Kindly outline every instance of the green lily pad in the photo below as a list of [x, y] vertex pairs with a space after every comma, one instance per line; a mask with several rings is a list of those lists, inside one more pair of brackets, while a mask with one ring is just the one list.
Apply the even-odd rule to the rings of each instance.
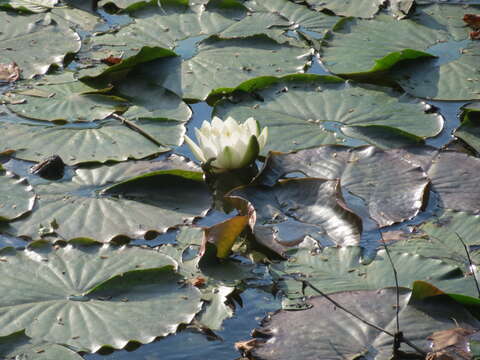
[[107, 5], [112, 4], [119, 9], [126, 12], [133, 11], [137, 10], [149, 5], [149, 2], [144, 0], [100, 0], [98, 4], [98, 6], [100, 6], [104, 7]]
[[462, 19], [465, 13], [478, 12], [478, 8], [447, 5], [432, 5], [425, 7], [417, 7], [416, 11], [410, 18], [399, 21], [386, 15], [379, 15], [373, 21], [354, 19], [346, 19], [338, 23], [331, 35], [325, 42], [321, 52], [322, 61], [331, 72], [348, 77], [384, 77], [386, 71], [393, 69], [390, 75], [409, 93], [418, 97], [442, 100], [464, 100], [480, 98], [478, 90], [480, 79], [476, 70], [476, 60], [479, 50], [474, 41], [469, 39], [469, 32]]
[[12, 173], [5, 171], [0, 166], [0, 221], [11, 221], [25, 214], [33, 209], [35, 202], [36, 196], [26, 179], [22, 179]]
[[7, 360], [24, 359], [49, 360], [53, 359], [72, 360], [81, 360], [83, 358], [75, 352], [61, 345], [45, 343], [45, 342], [34, 343], [26, 336], [24, 331], [19, 331], [8, 336], [0, 337], [0, 357]]
[[36, 243], [23, 252], [8, 248], [1, 251], [0, 256], [5, 260], [0, 268], [2, 289], [9, 289], [0, 302], [0, 322], [3, 336], [24, 329], [26, 334], [35, 340], [66, 344], [80, 350], [94, 352], [104, 346], [122, 348], [130, 341], [134, 340], [141, 343], [149, 343], [157, 337], [172, 334], [181, 323], [189, 323], [200, 308], [201, 302], [198, 290], [188, 286], [180, 286], [177, 282], [179, 277], [170, 270], [177, 265], [170, 257], [146, 249], [92, 245], [70, 245], [57, 249], [46, 243]]
[[35, 13], [39, 13], [47, 11], [53, 8], [58, 2], [58, 0], [2, 0], [0, 3], [0, 7], [9, 8], [23, 11]]
[[[370, 86], [366, 87], [345, 83], [338, 78], [313, 75], [297, 75], [281, 78], [259, 78], [250, 80], [230, 91], [254, 93], [253, 97], [239, 96], [232, 101], [226, 100], [217, 103], [213, 113], [223, 119], [230, 115], [239, 121], [243, 121], [250, 117], [254, 117], [262, 127], [269, 126], [269, 140], [261, 154], [266, 154], [270, 151], [292, 151], [327, 144], [334, 144], [342, 141], [346, 133], [350, 135], [349, 130], [362, 129], [361, 139], [368, 135], [372, 139], [379, 139], [385, 137], [385, 133], [400, 133], [403, 137], [416, 138], [419, 142], [422, 138], [434, 136], [442, 130], [443, 119], [437, 114], [426, 114], [424, 104], [406, 96], [402, 96], [386, 88]], [[353, 138], [358, 136], [352, 133]], [[380, 128], [383, 132], [379, 133]]]
[[186, 278], [186, 282], [197, 286], [201, 292], [202, 298], [205, 302], [202, 312], [199, 313], [196, 319], [197, 324], [215, 331], [222, 329], [222, 324], [224, 320], [233, 316], [233, 308], [228, 304], [230, 296], [237, 287], [240, 286], [243, 280], [254, 277], [251, 265], [241, 263], [232, 259], [225, 259], [220, 262], [216, 257], [213, 249], [207, 249], [205, 254], [201, 255], [201, 250], [205, 234], [205, 230], [198, 227], [182, 227], [176, 239], [176, 245], [165, 245], [160, 247], [159, 251], [168, 255], [175, 259], [178, 264], [178, 272]]
[[273, 186], [279, 178], [293, 173], [300, 172], [310, 177], [316, 177], [326, 179], [339, 179], [343, 189], [363, 200], [370, 217], [375, 220], [380, 227], [402, 222], [415, 216], [422, 207], [427, 186], [429, 182], [425, 173], [421, 168], [406, 161], [396, 154], [395, 150], [383, 151], [371, 146], [355, 148], [340, 146], [323, 146], [318, 148], [304, 150], [294, 153], [270, 153], [261, 172], [257, 177], [256, 182], [269, 186]]
[[[480, 260], [478, 251], [472, 251], [476, 245], [480, 244], [480, 238], [478, 238], [478, 229], [480, 225], [480, 215], [473, 215], [467, 212], [460, 212], [449, 210], [444, 210], [438, 217], [423, 224], [419, 227], [420, 233], [411, 235], [407, 240], [397, 242], [391, 245], [391, 249], [395, 251], [403, 251], [418, 254], [430, 258], [442, 259], [442, 260], [458, 266], [463, 269], [467, 275], [471, 272], [467, 251], [471, 252], [470, 257], [474, 263]], [[471, 278], [471, 285], [473, 289], [475, 279]], [[467, 245], [467, 250], [464, 248], [463, 243]]]
[[299, 26], [298, 31], [308, 31], [317, 33], [322, 36], [338, 22], [339, 18], [337, 17], [314, 11], [303, 5], [293, 3], [287, 0], [250, 0], [245, 3], [246, 6], [254, 11], [263, 12], [270, 12], [277, 13], [284, 18], [288, 19], [292, 26]]
[[64, 26], [68, 26], [82, 29], [88, 31], [93, 31], [105, 23], [99, 16], [90, 12], [75, 8], [67, 7], [56, 7], [51, 10], [52, 17], [56, 22], [61, 23], [65, 23]]
[[312, 54], [312, 49], [279, 43], [266, 36], [255, 36], [246, 38], [224, 39], [212, 37], [201, 42], [198, 46], [196, 55], [184, 61], [177, 58], [159, 60], [143, 67], [143, 73], [155, 76], [155, 82], [174, 92], [185, 99], [204, 100], [213, 90], [221, 91], [225, 88], [232, 88], [253, 77], [267, 75], [278, 75], [301, 72], [309, 62]]
[[5, 12], [0, 12], [0, 44], [3, 49], [0, 55], [0, 63], [7, 63], [16, 62], [22, 71], [22, 78], [30, 78], [36, 75], [46, 73], [52, 64], [56, 65], [61, 67], [65, 54], [77, 52], [80, 48], [80, 38], [77, 33], [68, 28], [62, 27], [53, 22], [48, 14], [31, 15], [27, 16], [13, 14]]
[[[266, 360], [273, 359], [277, 360], [306, 359], [320, 358], [325, 359], [353, 359], [362, 357], [369, 359], [388, 359], [392, 358], [394, 338], [373, 327], [365, 324], [328, 301], [325, 297], [318, 296], [308, 300], [312, 307], [303, 311], [279, 311], [262, 323], [262, 328], [258, 330], [258, 334], [265, 334], [268, 340], [257, 339], [258, 344], [252, 351], [253, 356]], [[451, 321], [452, 317], [456, 319], [459, 327], [476, 328], [480, 324], [466, 309], [448, 297], [435, 297], [422, 300], [414, 300], [408, 290], [400, 288], [399, 293], [399, 324], [404, 337], [426, 353], [429, 348], [428, 336], [441, 329], [450, 329], [456, 327]], [[354, 313], [392, 334], [396, 332], [396, 289], [383, 289], [379, 290], [341, 292], [331, 295], [332, 299]], [[420, 355], [402, 342], [399, 350]]]
[[77, 238], [87, 238], [107, 242], [115, 238], [133, 238], [143, 236], [150, 232], [164, 232], [170, 227], [190, 221], [206, 212], [210, 206], [211, 198], [208, 190], [202, 179], [202, 173], [174, 168], [179, 163], [166, 160], [154, 163], [123, 163], [118, 165], [76, 170], [71, 180], [34, 186], [39, 198], [35, 211], [29, 216], [11, 223], [7, 233], [36, 240], [45, 237], [62, 238], [66, 240]]
[[463, 108], [462, 118], [462, 122], [460, 126], [453, 134], [464, 141], [476, 151], [480, 154], [480, 102], [469, 104]]
[[296, 246], [302, 243], [312, 241], [317, 242], [323, 246], [349, 245], [358, 244], [362, 227], [360, 218], [348, 209], [343, 200], [338, 181], [312, 178], [279, 181], [274, 187], [256, 186], [249, 186], [237, 188], [228, 194], [228, 198], [244, 213], [247, 208], [252, 207], [255, 214], [243, 214], [253, 216], [256, 221], [253, 231], [256, 239], [259, 243], [282, 255], [288, 247]]
[[371, 18], [379, 11], [379, 7], [384, 4], [382, 0], [312, 0], [308, 0], [305, 2], [318, 11], [327, 9], [331, 11], [337, 15], [346, 16], [352, 16], [366, 18]]
[[[319, 295], [309, 287], [303, 289], [301, 281], [296, 281], [290, 277], [295, 274], [307, 280], [313, 285], [326, 293], [341, 291], [370, 290], [396, 286], [392, 266], [384, 250], [379, 251], [375, 259], [367, 265], [363, 264], [361, 247], [352, 247], [334, 248], [328, 247], [319, 252], [313, 252], [307, 248], [289, 250], [289, 260], [272, 266], [271, 271], [272, 275], [279, 280], [279, 287], [285, 295], [292, 303], [287, 304], [294, 307], [304, 304], [304, 296]], [[476, 292], [471, 278], [465, 278], [462, 270], [457, 266], [441, 260], [429, 258], [410, 252], [397, 252], [393, 248], [390, 252], [398, 276], [399, 286], [410, 287], [415, 280], [425, 280], [447, 292], [458, 293], [475, 296]]]
[[24, 117], [38, 120], [49, 121], [61, 124], [68, 122], [86, 122], [104, 119], [122, 107], [126, 106], [125, 100], [104, 94], [105, 90], [97, 90], [79, 81], [72, 81], [51, 85], [47, 84], [25, 89], [21, 89], [11, 93], [7, 98], [10, 103], [7, 105], [10, 110]]

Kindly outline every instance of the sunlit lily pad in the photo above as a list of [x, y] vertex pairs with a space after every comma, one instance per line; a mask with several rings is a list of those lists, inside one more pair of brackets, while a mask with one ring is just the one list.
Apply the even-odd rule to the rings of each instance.
[[359, 244], [361, 229], [361, 220], [346, 206], [342, 197], [338, 181], [312, 178], [305, 178], [280, 181], [275, 187], [255, 186], [248, 186], [235, 189], [227, 195], [243, 213], [247, 207], [253, 207], [255, 223], [254, 232], [256, 238], [259, 243], [282, 255], [288, 247], [297, 246], [304, 242], [312, 241], [317, 242], [323, 246], [350, 245]]
[[[328, 301], [325, 297], [319, 296], [309, 299], [312, 308], [302, 311], [279, 311], [264, 322], [262, 328], [258, 330], [258, 334], [265, 334], [268, 340], [259, 340], [260, 344], [253, 349], [252, 355], [265, 360], [283, 360], [320, 358], [325, 359], [352, 359], [361, 357], [379, 359], [388, 359], [392, 358], [394, 338], [381, 331], [365, 324]], [[480, 323], [466, 309], [448, 297], [436, 297], [419, 300], [413, 299], [411, 293], [405, 289], [399, 289], [399, 323], [403, 336], [421, 350], [427, 352], [429, 348], [428, 336], [441, 329], [449, 329], [457, 326], [471, 328], [479, 327]], [[392, 334], [396, 332], [396, 289], [383, 289], [381, 290], [341, 292], [331, 295], [331, 298], [349, 310]], [[402, 342], [400, 350], [417, 355], [419, 354]], [[451, 323], [452, 318], [456, 319], [457, 323]]]
[[[438, 114], [426, 114], [425, 105], [409, 97], [381, 87], [364, 87], [344, 82], [338, 78], [313, 75], [296, 75], [279, 79], [275, 78], [257, 78], [246, 82], [231, 91], [250, 92], [253, 96], [240, 96], [232, 101], [225, 100], [217, 104], [214, 110], [215, 114], [223, 118], [230, 116], [241, 121], [253, 116], [263, 126], [268, 126], [270, 138], [263, 152], [265, 155], [269, 150], [278, 151], [288, 151], [341, 142], [350, 131], [362, 130], [361, 139], [370, 137], [375, 142], [393, 133], [401, 137], [413, 138], [419, 141], [423, 138], [434, 136], [442, 130], [443, 120]], [[387, 142], [383, 141], [384, 146], [393, 146]], [[359, 136], [352, 133], [353, 137]]]
[[[294, 302], [288, 305], [295, 306], [303, 304], [303, 297], [316, 295], [315, 291], [310, 288], [303, 289], [301, 281], [293, 280], [292, 275], [296, 275], [307, 280], [322, 291], [326, 293], [349, 290], [371, 290], [395, 286], [395, 279], [392, 266], [385, 251], [381, 250], [370, 264], [363, 264], [361, 247], [352, 247], [334, 248], [328, 247], [319, 252], [312, 251], [307, 248], [290, 250], [288, 254], [290, 256], [289, 260], [272, 266], [271, 271], [274, 276], [280, 280], [279, 285], [286, 297]], [[392, 249], [390, 253], [398, 276], [399, 286], [411, 287], [415, 280], [425, 280], [448, 292], [456, 292], [475, 296], [476, 292], [472, 282], [473, 277], [465, 278], [463, 270], [457, 266], [441, 260], [428, 258], [411, 252], [403, 252]]]
[[247, 7], [255, 11], [262, 12], [270, 12], [277, 13], [281, 16], [289, 20], [293, 27], [299, 26], [298, 31], [304, 31], [313, 32], [319, 34], [315, 37], [322, 37], [326, 31], [332, 28], [339, 19], [338, 17], [319, 12], [313, 11], [306, 6], [294, 3], [287, 0], [251, 0], [244, 3]]
[[261, 174], [257, 178], [257, 182], [270, 186], [274, 185], [279, 178], [299, 171], [307, 176], [328, 179], [340, 179], [340, 183], [343, 189], [362, 199], [364, 202], [370, 217], [376, 221], [380, 227], [403, 221], [416, 215], [423, 205], [423, 199], [429, 181], [425, 173], [420, 167], [412, 165], [396, 154], [395, 150], [383, 151], [371, 146], [367, 147], [352, 148], [341, 146], [325, 146], [313, 149], [300, 151], [296, 153], [270, 153]]
[[[443, 5], [419, 6], [411, 18], [400, 21], [386, 15], [377, 16], [374, 21], [351, 19], [346, 19], [338, 24], [322, 48], [321, 54], [322, 60], [326, 67], [334, 73], [352, 77], [365, 76], [371, 77], [384, 76], [384, 72], [398, 65], [391, 74], [408, 93], [418, 97], [447, 100], [464, 100], [480, 98], [479, 90], [480, 78], [476, 69], [479, 48], [474, 41], [469, 39], [469, 31], [462, 20], [465, 13], [478, 12], [478, 8]], [[401, 61], [421, 59], [407, 63]]]
[[349, 0], [309, 0], [305, 1], [316, 10], [323, 10], [327, 9], [331, 11], [337, 15], [358, 17], [367, 18], [371, 18], [379, 11], [379, 7], [384, 4], [382, 0], [357, 0], [353, 1]]
[[180, 277], [171, 271], [177, 264], [168, 256], [146, 249], [92, 245], [86, 246], [79, 245], [56, 249], [45, 243], [39, 243], [24, 251], [18, 251], [8, 248], [0, 252], [3, 261], [0, 269], [2, 289], [8, 289], [0, 302], [0, 322], [3, 336], [24, 329], [27, 335], [35, 340], [66, 344], [80, 350], [94, 352], [106, 345], [115, 348], [123, 348], [128, 342], [133, 340], [148, 344], [158, 336], [165, 336], [174, 332], [180, 323], [189, 323], [200, 308], [201, 303], [198, 289], [188, 286], [180, 286], [177, 282]]
[[25, 335], [24, 331], [20, 331], [7, 336], [0, 337], [0, 357], [7, 360], [24, 359], [47, 360], [55, 359], [70, 360], [81, 360], [83, 358], [75, 352], [61, 345], [47, 343], [42, 341], [35, 343], [30, 338]]
[[[418, 254], [426, 257], [440, 259], [458, 266], [463, 269], [466, 274], [472, 271], [469, 260], [469, 254], [471, 260], [476, 264], [480, 259], [480, 255], [476, 248], [480, 243], [480, 239], [478, 236], [478, 230], [480, 226], [480, 215], [473, 215], [467, 212], [460, 212], [449, 210], [444, 210], [439, 216], [423, 224], [419, 227], [420, 233], [411, 234], [409, 239], [397, 242], [391, 245], [391, 249], [398, 251], [405, 251]], [[475, 280], [471, 277], [470, 285], [473, 289]]]
[[0, 3], [0, 7], [35, 13], [39, 13], [47, 11], [53, 8], [58, 2], [58, 0], [4, 0]]
[[0, 63], [7, 63], [16, 62], [21, 69], [23, 78], [30, 78], [38, 74], [45, 74], [52, 64], [61, 66], [64, 58], [66, 54], [77, 52], [80, 48], [80, 36], [70, 29], [65, 27], [61, 27], [51, 20], [48, 14], [30, 15], [31, 16], [18, 15], [5, 12], [0, 12], [0, 43], [3, 49], [0, 55]]
[[26, 180], [20, 178], [16, 175], [6, 171], [0, 166], [0, 221], [9, 221], [17, 218], [32, 210], [35, 202], [36, 196], [32, 188]]
[[47, 84], [31, 88], [21, 89], [11, 93], [6, 98], [10, 110], [24, 117], [58, 123], [75, 122], [86, 122], [103, 119], [107, 117], [117, 110], [127, 105], [125, 100], [104, 94], [105, 90], [98, 90], [88, 86], [79, 81], [72, 81], [58, 84]]
[[[135, 238], [143, 236], [149, 232], [164, 232], [170, 227], [190, 221], [195, 217], [204, 214], [210, 206], [210, 194], [202, 180], [202, 174], [187, 170], [175, 169], [176, 162], [165, 161], [146, 165], [131, 163], [125, 163], [112, 166], [102, 166], [90, 169], [78, 169], [71, 180], [34, 186], [40, 200], [30, 216], [11, 223], [8, 232], [14, 235], [36, 239], [48, 236], [59, 237], [67, 240], [74, 238], [88, 238], [106, 242], [119, 237]], [[137, 171], [133, 176], [132, 169]]]

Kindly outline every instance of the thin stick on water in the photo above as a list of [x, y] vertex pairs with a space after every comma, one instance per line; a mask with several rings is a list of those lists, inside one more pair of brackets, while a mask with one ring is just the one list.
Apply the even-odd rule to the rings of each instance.
[[[383, 333], [396, 339], [398, 338], [397, 335], [390, 332], [362, 318], [358, 315], [352, 312], [344, 307], [319, 289], [313, 285], [307, 280], [298, 278], [294, 276], [294, 280], [301, 281], [304, 285], [309, 287], [324, 297], [338, 308], [344, 311], [355, 318], [367, 325], [374, 328], [379, 331]], [[403, 336], [400, 336], [399, 341], [403, 342], [409, 346], [424, 357], [428, 354], [410, 341]]]
[[459, 240], [462, 244], [465, 250], [469, 264], [469, 269], [472, 273], [474, 278], [478, 296], [480, 299], [480, 288], [477, 277], [476, 278], [475, 267], [473, 264], [470, 256], [470, 252], [466, 244], [461, 237], [456, 231], [455, 233], [456, 235]]
[[158, 146], [162, 146], [162, 144], [160, 143], [153, 137], [138, 126], [134, 123], [125, 118], [124, 117], [114, 113], [115, 114], [112, 114], [113, 117], [119, 120], [124, 124], [133, 130], [137, 132]]
[[380, 236], [388, 258], [393, 270], [394, 277], [396, 290], [396, 333], [400, 333], [399, 315], [400, 307], [400, 300], [399, 289], [398, 274], [392, 259], [390, 252], [381, 232], [380, 231]]

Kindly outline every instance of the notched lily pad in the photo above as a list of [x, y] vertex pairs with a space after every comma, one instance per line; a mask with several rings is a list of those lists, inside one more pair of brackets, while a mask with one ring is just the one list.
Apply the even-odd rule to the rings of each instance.
[[461, 124], [459, 128], [453, 134], [464, 141], [478, 153], [480, 153], [480, 102], [477, 102], [466, 105], [463, 109], [461, 117]]
[[[393, 146], [391, 142], [385, 141], [385, 137], [391, 136], [395, 133], [396, 137], [420, 142], [424, 138], [437, 135], [443, 127], [443, 119], [437, 114], [425, 114], [425, 105], [416, 100], [383, 87], [363, 86], [347, 83], [336, 77], [305, 74], [287, 76], [283, 78], [264, 77], [252, 79], [233, 89], [228, 89], [227, 95], [238, 95], [231, 100], [224, 100], [217, 103], [214, 109], [215, 115], [224, 118], [231, 116], [241, 121], [253, 117], [259, 121], [262, 127], [269, 126], [269, 141], [262, 153], [266, 154], [269, 150], [278, 151], [289, 151], [342, 142], [347, 137], [352, 137], [375, 143], [380, 142], [385, 147]], [[252, 96], [245, 96], [246, 91]]]
[[130, 341], [134, 340], [141, 343], [149, 343], [157, 337], [173, 333], [180, 324], [190, 322], [201, 306], [199, 291], [191, 286], [181, 286], [177, 283], [180, 277], [172, 271], [176, 266], [176, 262], [168, 256], [154, 251], [137, 248], [102, 246], [97, 244], [85, 245], [70, 244], [63, 248], [55, 248], [45, 242], [36, 242], [23, 252], [8, 248], [1, 250], [0, 281], [2, 288], [8, 290], [0, 302], [0, 320], [2, 337], [25, 328], [26, 334], [34, 340], [65, 344], [82, 351], [94, 352], [104, 346], [122, 348]]
[[[210, 208], [211, 197], [200, 172], [175, 168], [176, 162], [161, 161], [152, 163], [126, 163], [110, 166], [101, 166], [94, 168], [76, 170], [71, 180], [34, 186], [39, 198], [37, 206], [30, 216], [11, 223], [6, 232], [31, 239], [38, 239], [45, 237], [62, 238], [66, 240], [77, 238], [87, 238], [107, 242], [115, 238], [133, 238], [143, 236], [150, 232], [164, 232], [170, 227], [192, 221], [194, 217], [201, 216]], [[49, 224], [56, 224], [52, 230]]]
[[35, 202], [36, 196], [32, 188], [26, 179], [20, 177], [10, 172], [5, 171], [1, 166], [0, 169], [0, 221], [11, 221], [25, 214], [33, 209]]
[[14, 14], [7, 12], [0, 12], [0, 41], [3, 49], [0, 55], [0, 63], [8, 63], [15, 62], [22, 70], [22, 78], [31, 78], [35, 75], [46, 73], [50, 66], [53, 64], [61, 67], [65, 54], [77, 52], [80, 48], [80, 38], [77, 33], [66, 27], [61, 27], [51, 20], [50, 16], [43, 14], [28, 16]]

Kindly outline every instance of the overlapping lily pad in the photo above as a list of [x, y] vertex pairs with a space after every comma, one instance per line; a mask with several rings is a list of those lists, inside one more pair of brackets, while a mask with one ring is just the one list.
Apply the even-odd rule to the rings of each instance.
[[75, 32], [68, 28], [59, 26], [51, 20], [48, 14], [30, 15], [21, 15], [4, 12], [0, 12], [0, 42], [3, 49], [0, 55], [0, 63], [7, 63], [16, 62], [21, 69], [23, 78], [30, 78], [38, 74], [45, 74], [52, 64], [61, 66], [64, 58], [66, 54], [77, 52], [80, 48], [80, 38]]
[[[265, 334], [270, 339], [266, 341], [259, 340], [260, 345], [253, 349], [252, 354], [256, 357], [263, 359], [288, 360], [295, 359], [322, 358], [327, 359], [346, 358], [351, 359], [360, 357], [380, 359], [392, 358], [394, 338], [366, 324], [340, 309], [323, 297], [318, 296], [309, 300], [312, 308], [302, 311], [279, 311], [264, 322], [258, 334]], [[447, 297], [434, 297], [421, 300], [412, 298], [412, 294], [407, 289], [400, 289], [399, 304], [399, 323], [403, 336], [424, 352], [428, 351], [427, 337], [440, 329], [450, 329], [456, 326], [471, 328], [479, 326], [479, 322], [463, 307]], [[331, 298], [349, 310], [392, 334], [396, 332], [396, 293], [395, 289], [383, 289], [381, 290], [341, 292], [331, 295]], [[401, 350], [419, 355], [415, 350], [405, 344], [401, 344]], [[456, 324], [451, 322], [452, 317], [456, 319]]]
[[[280, 280], [279, 285], [286, 297], [291, 302], [286, 304], [294, 307], [303, 304], [305, 295], [312, 296], [316, 294], [311, 288], [303, 289], [301, 281], [294, 280], [294, 275], [300, 279], [304, 278], [325, 293], [332, 293], [338, 291], [371, 290], [395, 286], [395, 279], [392, 266], [385, 251], [381, 250], [370, 264], [363, 264], [361, 247], [352, 247], [334, 248], [330, 247], [318, 252], [305, 248], [290, 250], [288, 254], [290, 256], [289, 260], [272, 266], [271, 271], [274, 276]], [[448, 292], [476, 296], [473, 276], [465, 277], [463, 269], [454, 264], [437, 259], [428, 258], [411, 252], [396, 251], [393, 247], [391, 253], [392, 260], [398, 275], [399, 286], [411, 287], [415, 280], [425, 280]]]
[[53, 8], [58, 2], [58, 0], [4, 0], [0, 3], [0, 7], [10, 8], [12, 9], [29, 12], [35, 13], [39, 13], [47, 11]]
[[98, 90], [88, 86], [79, 81], [74, 80], [70, 82], [47, 84], [30, 88], [17, 90], [16, 92], [9, 93], [7, 98], [9, 109], [18, 114], [24, 117], [39, 120], [49, 121], [60, 124], [68, 122], [87, 122], [104, 119], [117, 110], [127, 105], [125, 100], [109, 95], [104, 94], [105, 90]]
[[271, 153], [266, 160], [266, 164], [256, 181], [271, 187], [280, 178], [292, 173], [301, 172], [307, 176], [328, 179], [340, 179], [340, 184], [343, 189], [362, 199], [368, 209], [369, 216], [377, 222], [380, 227], [403, 221], [416, 215], [423, 205], [423, 200], [428, 183], [427, 176], [421, 168], [406, 161], [396, 154], [395, 150], [383, 151], [371, 146], [367, 147], [352, 148], [341, 146], [324, 146], [318, 148], [285, 154], [279, 153]]
[[480, 153], [480, 102], [476, 102], [467, 105], [463, 110], [461, 126], [453, 134], [464, 141], [476, 151]]
[[[478, 8], [447, 5], [433, 5], [425, 7], [418, 7], [414, 15], [409, 19], [398, 21], [386, 15], [377, 16], [375, 21], [352, 19], [346, 19], [338, 24], [322, 48], [321, 58], [324, 64], [334, 73], [352, 77], [381, 75], [386, 71], [397, 65], [392, 74], [402, 87], [411, 94], [419, 97], [446, 100], [464, 100], [480, 98], [478, 91], [480, 78], [476, 70], [476, 58], [478, 58], [478, 47], [474, 41], [469, 39], [469, 31], [462, 21], [464, 14], [478, 12]], [[423, 59], [406, 64], [403, 60], [414, 60]]]
[[27, 335], [33, 339], [65, 344], [81, 350], [94, 352], [103, 346], [122, 348], [130, 341], [135, 340], [142, 343], [152, 342], [157, 336], [165, 336], [174, 332], [180, 323], [189, 323], [200, 308], [201, 303], [198, 290], [189, 286], [179, 286], [177, 282], [179, 277], [171, 271], [177, 264], [168, 256], [144, 249], [95, 245], [83, 246], [69, 245], [65, 248], [55, 249], [47, 243], [36, 243], [29, 249], [20, 252], [7, 247], [0, 254], [3, 260], [0, 270], [2, 287], [8, 290], [0, 303], [0, 320], [3, 337], [24, 328]]
[[[30, 216], [11, 223], [8, 232], [15, 235], [35, 239], [51, 236], [68, 240], [74, 238], [87, 238], [105, 242], [120, 237], [134, 238], [143, 236], [149, 231], [164, 232], [170, 227], [190, 221], [195, 217], [204, 214], [210, 206], [211, 198], [208, 190], [203, 182], [201, 173], [175, 168], [168, 161], [146, 166], [146, 169], [134, 163], [127, 163], [110, 166], [102, 166], [90, 169], [78, 169], [71, 180], [34, 186], [39, 198], [36, 207]], [[133, 177], [131, 168], [138, 171]]]
[[6, 171], [0, 166], [0, 221], [11, 221], [23, 215], [32, 210], [35, 202], [36, 196], [32, 188], [26, 180], [20, 178], [14, 174]]
[[28, 359], [49, 360], [53, 359], [72, 360], [81, 360], [83, 358], [75, 352], [63, 346], [55, 344], [51, 344], [43, 342], [33, 342], [25, 335], [24, 331], [20, 331], [8, 336], [0, 337], [0, 356], [6, 360], [23, 359]]
[[249, 186], [235, 189], [228, 194], [229, 199], [243, 212], [249, 207], [253, 207], [255, 223], [254, 232], [256, 238], [259, 243], [282, 255], [288, 247], [296, 246], [305, 241], [313, 240], [324, 246], [347, 245], [359, 244], [361, 228], [361, 219], [348, 209], [343, 200], [339, 187], [339, 181], [311, 178], [280, 181], [275, 187], [255, 186]]
[[[269, 150], [280, 151], [298, 150], [325, 144], [332, 144], [341, 142], [345, 135], [341, 133], [361, 128], [362, 134], [359, 138], [376, 141], [393, 134], [418, 141], [426, 137], [434, 136], [442, 130], [443, 120], [438, 114], [426, 114], [424, 104], [410, 98], [380, 87], [364, 87], [343, 82], [340, 78], [311, 75], [296, 75], [282, 78], [257, 78], [246, 82], [235, 89], [238, 93], [248, 91], [253, 97], [241, 97], [232, 101], [225, 100], [217, 104], [214, 110], [215, 114], [223, 118], [230, 116], [241, 121], [253, 116], [262, 126], [269, 126], [269, 140], [263, 152], [265, 155]], [[383, 141], [385, 146], [389, 146], [388, 142]], [[353, 138], [359, 136], [352, 133]]]
[[327, 9], [331, 11], [337, 15], [348, 16], [360, 17], [365, 18], [371, 18], [379, 11], [379, 7], [383, 4], [383, 0], [359, 0], [355, 1], [349, 0], [307, 0], [307, 3], [315, 9], [318, 10], [323, 10]]

